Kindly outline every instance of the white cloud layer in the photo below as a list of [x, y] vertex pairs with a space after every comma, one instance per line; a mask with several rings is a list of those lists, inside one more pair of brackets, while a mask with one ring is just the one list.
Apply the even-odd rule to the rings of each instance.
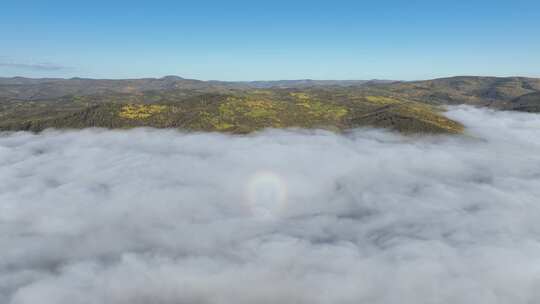
[[84, 131], [3, 134], [0, 139], [0, 303], [18, 304], [187, 303], [404, 303], [477, 303], [540, 303], [540, 115], [489, 111], [464, 107], [452, 109], [448, 115], [467, 124], [469, 136], [451, 137], [408, 138], [378, 130], [361, 129], [343, 136], [326, 132], [288, 131], [268, 131], [252, 136], [230, 136], [214, 134], [184, 134], [169, 130]]

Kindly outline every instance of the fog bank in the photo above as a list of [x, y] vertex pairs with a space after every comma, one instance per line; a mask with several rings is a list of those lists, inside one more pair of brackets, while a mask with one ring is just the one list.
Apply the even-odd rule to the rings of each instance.
[[383, 130], [362, 129], [343, 135], [322, 131], [270, 130], [250, 136], [231, 136], [219, 134], [186, 134], [171, 130], [138, 129], [123, 131], [89, 130], [35, 134], [21, 132], [0, 135], [0, 303], [18, 304], [179, 303], [403, 303], [407, 304], [430, 303], [540, 303], [540, 115], [456, 107], [447, 115], [467, 125], [467, 135], [450, 137], [405, 137]]

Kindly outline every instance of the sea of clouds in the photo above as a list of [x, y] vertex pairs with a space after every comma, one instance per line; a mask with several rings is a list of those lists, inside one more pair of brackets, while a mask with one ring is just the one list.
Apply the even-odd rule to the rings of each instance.
[[468, 126], [466, 136], [406, 137], [382, 130], [360, 129], [341, 136], [327, 131], [271, 130], [248, 136], [213, 134], [188, 134], [170, 130], [139, 129], [123, 131], [93, 130], [4, 133], [0, 135], [0, 304], [85, 304], [274, 303], [449, 303], [502, 304], [540, 303], [540, 115], [456, 107], [446, 114]]

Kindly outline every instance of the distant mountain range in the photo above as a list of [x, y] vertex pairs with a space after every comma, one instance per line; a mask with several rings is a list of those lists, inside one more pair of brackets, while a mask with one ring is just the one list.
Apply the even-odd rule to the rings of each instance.
[[231, 89], [257, 89], [280, 88], [305, 88], [327, 86], [357, 86], [390, 83], [394, 81], [376, 80], [312, 80], [308, 79], [300, 80], [287, 80], [240, 82], [212, 81], [204, 81], [192, 79], [187, 79], [177, 76], [167, 76], [160, 78], [122, 79], [99, 79], [77, 78], [66, 79], [60, 78], [42, 78], [38, 79], [18, 77], [8, 78], [0, 78], [0, 98], [7, 99], [34, 100], [56, 98], [68, 95], [87, 95], [113, 93], [132, 93], [148, 91], [181, 90], [198, 90], [217, 91]]
[[29, 130], [38, 131], [49, 127], [66, 128], [100, 127], [117, 128], [145, 126], [239, 133], [244, 133], [268, 127], [318, 127], [334, 129], [346, 129], [366, 125], [390, 128], [405, 132], [451, 133], [460, 132], [460, 125], [445, 118], [439, 106], [463, 104], [488, 107], [501, 110], [540, 112], [540, 79], [519, 77], [484, 77], [464, 76], [412, 82], [379, 80], [290, 80], [245, 82], [203, 81], [173, 76], [167, 76], [162, 78], [126, 79], [119, 80], [74, 78], [68, 79], [51, 78], [37, 79], [17, 77], [0, 79], [0, 130]]

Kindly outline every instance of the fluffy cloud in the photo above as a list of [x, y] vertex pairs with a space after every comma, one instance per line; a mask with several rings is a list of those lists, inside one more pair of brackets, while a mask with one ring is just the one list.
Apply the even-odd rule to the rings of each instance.
[[50, 131], [41, 134], [15, 133], [0, 135], [0, 304], [178, 303], [535, 303], [540, 299], [540, 115], [503, 112], [458, 107], [447, 114], [468, 126], [468, 135], [455, 137], [405, 137], [380, 130], [362, 129], [341, 136], [324, 131], [272, 130], [249, 136], [231, 136], [216, 134], [185, 134], [170, 130], [139, 129], [126, 131], [87, 130], [66, 132]]

